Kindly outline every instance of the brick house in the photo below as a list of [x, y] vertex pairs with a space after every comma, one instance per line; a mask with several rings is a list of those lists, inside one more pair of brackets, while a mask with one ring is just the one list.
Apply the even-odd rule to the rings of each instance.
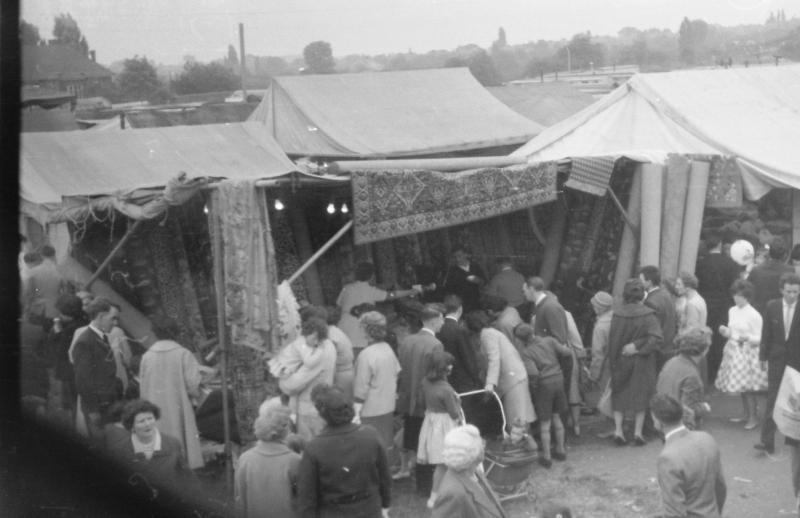
[[31, 46], [25, 45], [22, 49], [22, 84], [28, 86], [35, 86], [72, 93], [78, 98], [88, 97], [95, 95], [92, 91], [105, 86], [109, 86], [112, 80], [112, 72], [74, 49], [63, 45]]

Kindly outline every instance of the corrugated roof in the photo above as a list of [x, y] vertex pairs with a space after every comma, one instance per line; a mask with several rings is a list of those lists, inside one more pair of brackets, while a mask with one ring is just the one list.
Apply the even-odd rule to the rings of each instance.
[[488, 91], [502, 102], [518, 113], [546, 127], [550, 126], [565, 119], [593, 103], [596, 99], [591, 95], [581, 91], [569, 83], [563, 82], [541, 82], [537, 83], [512, 84], [495, 87], [487, 87]]
[[36, 204], [59, 204], [65, 196], [84, 196], [112, 194], [137, 189], [162, 187], [181, 171], [186, 172], [189, 178], [202, 177], [237, 179], [261, 179], [284, 175], [297, 169], [267, 132], [262, 125], [254, 123], [227, 124], [162, 128], [135, 129], [123, 131], [77, 131], [46, 133], [25, 133], [21, 134], [20, 176], [22, 200]]
[[518, 114], [493, 97], [474, 78], [467, 68], [278, 77], [274, 79], [271, 87], [259, 106], [248, 120], [263, 122], [287, 153], [297, 155], [347, 157], [400, 157], [482, 149], [522, 143], [541, 131], [542, 126]]
[[28, 83], [49, 80], [61, 80], [65, 81], [95, 78], [112, 77], [112, 72], [103, 66], [98, 64], [70, 47], [59, 45], [36, 46], [26, 45], [22, 47], [22, 83]]
[[800, 65], [787, 65], [714, 70], [692, 70], [636, 75], [629, 82], [582, 111], [548, 129], [513, 153], [535, 162], [582, 156], [626, 156], [661, 163], [669, 153], [719, 155], [735, 157], [742, 171], [745, 192], [750, 199], [758, 199], [772, 187], [800, 188], [800, 155], [796, 151], [800, 136]]

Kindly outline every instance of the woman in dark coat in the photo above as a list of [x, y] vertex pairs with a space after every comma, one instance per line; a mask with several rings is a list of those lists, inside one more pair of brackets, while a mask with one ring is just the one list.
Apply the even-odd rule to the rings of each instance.
[[300, 463], [298, 479], [298, 500], [302, 518], [387, 518], [391, 495], [391, 479], [386, 451], [377, 432], [373, 427], [351, 423], [355, 414], [352, 402], [339, 388], [320, 383], [312, 390], [311, 397], [321, 417], [326, 423], [326, 427], [306, 445]]
[[609, 346], [608, 357], [610, 362], [612, 406], [614, 413], [615, 429], [614, 442], [619, 445], [626, 444], [622, 426], [625, 413], [635, 413], [634, 443], [638, 446], [644, 445], [645, 441], [641, 435], [649, 400], [655, 392], [656, 380], [656, 353], [662, 342], [662, 333], [655, 312], [642, 304], [644, 297], [644, 285], [639, 279], [628, 279], [625, 284], [623, 294], [623, 305], [614, 309], [609, 334]]

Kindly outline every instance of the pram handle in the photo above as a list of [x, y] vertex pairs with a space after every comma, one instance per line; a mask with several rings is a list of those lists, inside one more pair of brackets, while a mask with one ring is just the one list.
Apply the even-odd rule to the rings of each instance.
[[[505, 440], [509, 435], [506, 429], [507, 423], [505, 412], [502, 402], [498, 394], [494, 391], [489, 391], [485, 389], [478, 389], [457, 394], [459, 397], [475, 395], [484, 393], [488, 393], [492, 394], [495, 398], [499, 406], [502, 419], [502, 433]], [[461, 415], [462, 422], [466, 423], [466, 418], [462, 408], [458, 408]]]

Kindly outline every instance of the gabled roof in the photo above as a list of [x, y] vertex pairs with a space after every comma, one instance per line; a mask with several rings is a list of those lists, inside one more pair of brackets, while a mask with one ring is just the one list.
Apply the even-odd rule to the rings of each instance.
[[76, 131], [45, 133], [25, 133], [21, 134], [20, 177], [21, 199], [35, 205], [60, 204], [63, 197], [109, 195], [140, 189], [163, 187], [182, 170], [190, 178], [261, 179], [285, 175], [297, 169], [259, 123], [228, 124], [139, 129], [120, 131]]
[[540, 125], [519, 115], [489, 94], [474, 78], [467, 68], [421, 70], [279, 77], [275, 78], [267, 94], [248, 120], [262, 122], [288, 154], [310, 156], [353, 157], [394, 157], [427, 155], [513, 145], [526, 141], [543, 129]]
[[65, 81], [98, 78], [112, 77], [112, 72], [83, 55], [74, 49], [61, 45], [34, 46], [25, 44], [22, 48], [22, 83], [30, 83], [39, 81], [60, 80]]
[[592, 95], [581, 91], [571, 84], [566, 82], [531, 82], [493, 87], [487, 87], [487, 90], [499, 100], [518, 113], [537, 123], [547, 127], [563, 120], [596, 101]]
[[800, 154], [796, 152], [800, 137], [800, 65], [787, 65], [714, 70], [692, 70], [636, 75], [627, 83], [575, 115], [549, 128], [512, 154], [534, 161], [546, 161], [572, 157], [625, 156], [646, 161], [663, 162], [668, 153], [734, 156], [741, 169], [745, 194], [751, 199], [758, 199], [772, 187], [800, 188]]
[[73, 93], [35, 86], [30, 85], [22, 87], [21, 98], [21, 104], [23, 107], [32, 106], [40, 106], [46, 108], [53, 108], [69, 102], [74, 102], [77, 96]]

